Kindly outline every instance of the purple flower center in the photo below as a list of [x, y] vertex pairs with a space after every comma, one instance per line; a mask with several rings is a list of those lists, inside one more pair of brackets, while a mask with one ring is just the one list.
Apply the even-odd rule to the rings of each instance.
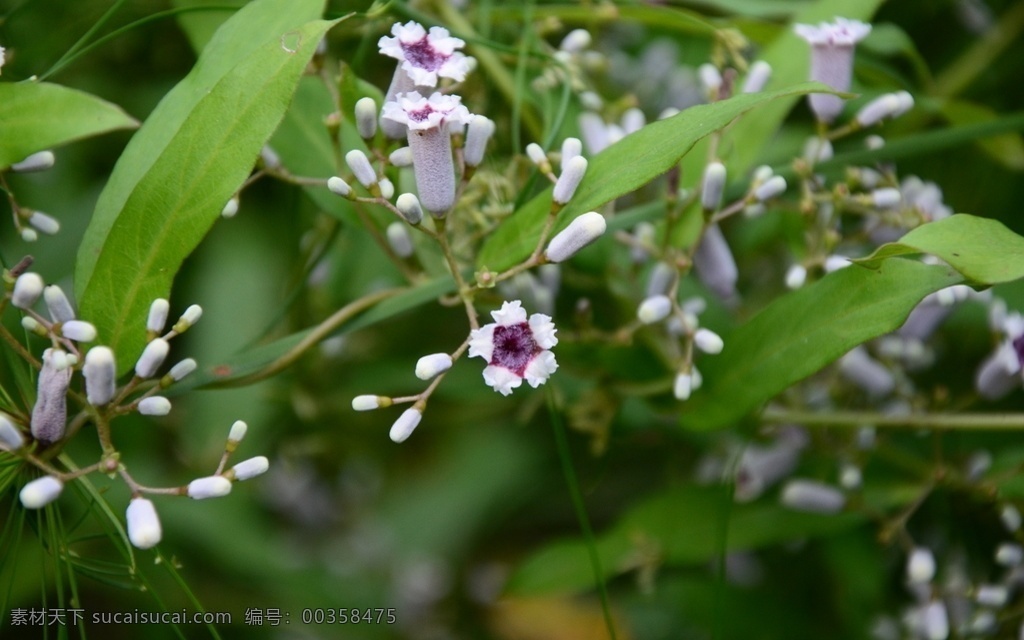
[[400, 42], [401, 46], [405, 54], [407, 60], [417, 67], [430, 71], [436, 71], [446, 62], [449, 57], [439, 53], [429, 42], [429, 36], [424, 36], [421, 40], [411, 43]]
[[493, 349], [492, 358], [489, 364], [506, 368], [520, 377], [524, 377], [526, 368], [536, 355], [542, 351], [534, 339], [531, 327], [527, 322], [507, 326], [500, 325], [495, 327], [493, 335]]
[[1016, 353], [1019, 363], [1024, 367], [1024, 335], [1022, 335], [1013, 340], [1012, 345]]
[[419, 122], [427, 121], [432, 113], [434, 113], [434, 110], [429, 104], [418, 110], [407, 110], [406, 112], [410, 121]]

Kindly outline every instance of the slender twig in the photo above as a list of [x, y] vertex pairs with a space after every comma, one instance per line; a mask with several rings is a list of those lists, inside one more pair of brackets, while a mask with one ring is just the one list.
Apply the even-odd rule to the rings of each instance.
[[793, 423], [811, 426], [828, 426], [857, 428], [867, 424], [880, 428], [924, 429], [951, 430], [1024, 430], [1024, 413], [983, 413], [886, 415], [873, 412], [840, 411], [832, 412], [791, 411], [780, 409], [767, 409], [760, 418], [766, 423]]

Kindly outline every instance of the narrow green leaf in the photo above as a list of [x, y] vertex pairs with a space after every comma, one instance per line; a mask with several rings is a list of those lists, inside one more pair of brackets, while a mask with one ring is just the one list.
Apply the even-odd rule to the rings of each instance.
[[929, 293], [964, 281], [953, 269], [905, 260], [890, 260], [876, 271], [853, 266], [832, 273], [811, 285], [783, 296], [727, 337], [725, 349], [719, 356], [701, 361], [701, 369], [705, 379], [704, 388], [683, 406], [682, 426], [693, 429], [714, 429], [729, 426], [783, 390], [835, 360], [857, 345], [900, 327], [917, 303]]
[[[978, 140], [977, 144], [984, 152], [1007, 168], [1016, 171], [1024, 171], [1024, 141], [1018, 132], [1007, 132], [1002, 134]], [[942, 114], [953, 126], [998, 122], [1003, 116], [986, 106], [970, 102], [952, 100], [942, 103], [940, 109]]]
[[902, 255], [923, 253], [936, 256], [948, 263], [974, 285], [981, 286], [1010, 282], [1024, 277], [1024, 238], [1009, 229], [999, 221], [965, 214], [958, 214], [948, 218], [923, 225], [907, 233], [900, 241], [886, 244], [880, 247], [871, 255], [854, 262], [871, 269], [879, 269], [888, 258]]
[[[259, 152], [283, 117], [298, 81], [323, 34], [337, 22], [315, 21], [271, 38], [216, 83], [205, 97], [197, 102], [166, 145], [152, 152], [157, 158], [135, 184], [128, 189], [128, 196], [114, 217], [115, 224], [105, 229], [99, 210], [80, 252], [79, 271], [84, 287], [80, 297], [83, 316], [94, 320], [102, 340], [113, 348], [122, 367], [128, 366], [142, 344], [147, 308], [153, 299], [168, 296], [173, 278], [186, 256], [195, 248], [218, 217], [222, 207], [246, 179]], [[150, 119], [146, 126], [166, 128], [166, 121]], [[108, 188], [119, 193], [123, 183], [112, 180]], [[90, 257], [96, 257], [90, 270]]]
[[177, 9], [190, 8], [210, 7], [210, 11], [200, 11], [181, 14], [176, 18], [195, 52], [201, 52], [211, 40], [219, 27], [232, 15], [231, 6], [238, 10], [245, 5], [247, 0], [173, 0], [172, 5]]
[[54, 148], [76, 140], [117, 130], [138, 127], [138, 122], [117, 106], [87, 93], [55, 84], [25, 82], [21, 83], [0, 83], [0, 130], [4, 131], [0, 139], [0, 171], [36, 152]]
[[[692, 107], [670, 118], [652, 123], [633, 134], [629, 135], [591, 159], [586, 175], [569, 204], [559, 214], [557, 229], [563, 227], [575, 216], [597, 208], [648, 183], [674, 166], [699, 140], [726, 126], [740, 115], [779, 98], [787, 98], [822, 90], [823, 84], [805, 83], [790, 88], [754, 94], [742, 94], [721, 102]], [[503, 223], [484, 245], [478, 260], [479, 265], [498, 270], [508, 268], [529, 255], [547, 217], [552, 195], [548, 188]]]

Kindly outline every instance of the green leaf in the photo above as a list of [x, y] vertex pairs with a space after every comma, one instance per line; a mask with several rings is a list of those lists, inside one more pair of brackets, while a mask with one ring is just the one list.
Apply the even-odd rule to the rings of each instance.
[[[1007, 132], [1002, 134], [978, 140], [977, 144], [984, 152], [1007, 168], [1016, 171], [1024, 171], [1024, 141], [1019, 133], [1013, 132]], [[986, 106], [969, 102], [950, 100], [942, 104], [940, 108], [942, 114], [953, 126], [998, 122], [1003, 116]]]
[[201, 52], [211, 40], [219, 27], [232, 15], [232, 10], [228, 8], [233, 6], [237, 10], [244, 6], [248, 0], [173, 0], [172, 5], [178, 9], [197, 9], [209, 7], [207, 11], [200, 10], [181, 14], [176, 18], [195, 52]]
[[854, 266], [839, 270], [810, 285], [781, 297], [752, 319], [726, 337], [724, 350], [720, 355], [702, 360], [700, 367], [706, 382], [698, 394], [683, 406], [682, 425], [692, 429], [714, 429], [729, 426], [791, 385], [819, 370], [863, 342], [898, 328], [920, 300], [930, 293], [964, 281], [953, 269], [904, 260], [890, 260], [876, 271]]
[[[780, 509], [776, 504], [764, 501], [748, 504], [730, 504], [731, 499], [721, 487], [684, 486], [666, 491], [641, 502], [627, 513], [608, 531], [598, 536], [596, 544], [606, 579], [627, 571], [653, 558], [670, 565], [703, 564], [717, 557], [722, 547], [722, 518], [728, 516], [726, 551], [752, 550], [808, 536], [828, 535], [848, 528], [862, 521], [863, 517], [857, 514], [817, 515]], [[527, 596], [576, 593], [594, 587], [594, 575], [583, 540], [567, 540], [547, 545], [520, 564], [507, 583], [506, 595]]]
[[86, 93], [51, 83], [0, 83], [0, 128], [4, 132], [0, 139], [0, 171], [36, 152], [54, 148], [76, 140], [120, 129], [136, 128], [139, 123], [118, 106]]
[[922, 225], [907, 233], [900, 241], [886, 244], [880, 247], [871, 255], [854, 262], [871, 269], [878, 269], [889, 257], [923, 253], [939, 257], [959, 272], [971, 285], [982, 286], [1010, 282], [1024, 277], [1024, 238], [1016, 234], [999, 221], [965, 214], [958, 214], [948, 218]]
[[[83, 315], [95, 323], [102, 341], [113, 348], [123, 369], [129, 364], [142, 346], [147, 309], [153, 299], [168, 296], [173, 279], [183, 261], [218, 218], [222, 207], [247, 178], [258, 154], [284, 115], [297, 83], [323, 34], [337, 22], [313, 21], [300, 26], [272, 21], [265, 14], [268, 9], [285, 14], [294, 22], [304, 13], [317, 15], [321, 1], [304, 0], [305, 8], [284, 0], [262, 0], [237, 13], [216, 35], [190, 75], [164, 99], [125, 151], [99, 201], [77, 258], [76, 285]], [[226, 67], [222, 54], [236, 63]]]
[[[619, 141], [591, 159], [586, 175], [571, 201], [559, 214], [556, 230], [567, 225], [569, 220], [637, 189], [670, 169], [701, 139], [726, 126], [740, 115], [779, 98], [787, 98], [822, 90], [823, 84], [805, 83], [790, 88], [754, 94], [742, 94], [718, 103], [694, 106], [670, 118], [652, 123]], [[549, 188], [533, 199], [503, 223], [484, 245], [477, 264], [496, 270], [503, 270], [526, 258], [533, 249], [549, 211], [551, 193]]]

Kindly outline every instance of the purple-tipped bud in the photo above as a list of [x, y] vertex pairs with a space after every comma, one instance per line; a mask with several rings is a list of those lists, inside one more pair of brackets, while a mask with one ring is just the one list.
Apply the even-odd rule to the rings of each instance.
[[377, 127], [377, 107], [375, 101], [369, 97], [364, 97], [357, 101], [355, 105], [355, 120], [356, 128], [360, 136], [366, 140], [370, 140], [375, 136]]
[[83, 370], [86, 384], [87, 400], [92, 406], [101, 406], [107, 404], [114, 396], [116, 385], [116, 368], [113, 350], [105, 346], [97, 346], [90, 349], [86, 355]]
[[651, 324], [659, 322], [668, 317], [672, 310], [672, 301], [665, 295], [655, 295], [642, 301], [637, 310], [637, 318], [644, 324]]
[[390, 439], [397, 443], [403, 442], [411, 435], [422, 419], [422, 412], [415, 408], [411, 408], [404, 411], [398, 419], [394, 423], [389, 433]]
[[167, 322], [169, 311], [169, 303], [166, 299], [158, 298], [153, 301], [150, 307], [147, 322], [147, 331], [157, 335], [162, 332]]
[[38, 231], [49, 235], [53, 235], [59, 232], [60, 228], [60, 223], [54, 218], [42, 212], [34, 211], [28, 218], [28, 223]]
[[151, 396], [141, 400], [138, 405], [138, 410], [140, 414], [150, 416], [163, 416], [169, 414], [172, 407], [171, 403], [167, 398], [160, 396]]
[[46, 444], [56, 442], [64, 436], [66, 423], [66, 396], [73, 371], [67, 367], [66, 356], [62, 351], [47, 348], [43, 355], [43, 365], [38, 377], [37, 398], [31, 415], [31, 433], [36, 440]]
[[341, 178], [336, 176], [333, 176], [328, 179], [327, 184], [328, 189], [333, 193], [341, 197], [349, 197], [353, 191], [350, 186], [346, 181]]
[[149, 378], [155, 375], [156, 371], [163, 363], [169, 351], [169, 343], [160, 337], [147, 344], [136, 365], [135, 370], [137, 376], [143, 379]]
[[487, 144], [496, 129], [493, 121], [481, 115], [474, 115], [469, 123], [463, 152], [465, 164], [471, 167], [477, 167], [483, 160]]
[[880, 96], [864, 105], [857, 113], [855, 117], [856, 122], [862, 127], [869, 127], [887, 118], [894, 117], [901, 107], [901, 102], [897, 95], [892, 93]]
[[558, 204], [564, 205], [571, 199], [584, 176], [589, 162], [582, 156], [577, 156], [564, 164], [564, 168], [555, 185], [553, 191], [553, 201]]
[[75, 319], [75, 312], [68, 299], [61, 288], [56, 285], [51, 285], [44, 288], [43, 295], [45, 301], [52, 320], [56, 322], [64, 323]]
[[12, 294], [12, 303], [15, 307], [23, 309], [28, 309], [34, 306], [43, 293], [45, 284], [42, 278], [39, 274], [32, 272], [26, 272], [19, 276], [16, 281]]
[[53, 501], [59, 496], [63, 488], [63, 484], [58, 478], [51, 476], [44, 476], [28, 483], [23, 487], [19, 495], [20, 500], [24, 507], [30, 509], [39, 509]]
[[71, 340], [79, 342], [91, 342], [95, 340], [97, 336], [97, 332], [94, 326], [90, 323], [79, 320], [72, 320], [66, 322], [61, 325], [61, 332], [63, 336]]
[[377, 183], [377, 175], [365, 153], [360, 150], [351, 150], [346, 154], [345, 159], [348, 165], [356, 178], [364, 187], [368, 188]]
[[128, 537], [134, 547], [141, 549], [147, 549], [151, 548], [160, 542], [162, 537], [161, 525], [153, 503], [147, 499], [138, 497], [131, 500], [126, 512], [126, 518]]
[[11, 170], [18, 173], [26, 173], [44, 171], [53, 167], [55, 163], [55, 157], [52, 151], [47, 150], [34, 153], [30, 155], [23, 160], [10, 166]]
[[423, 210], [417, 197], [411, 193], [404, 193], [398, 197], [395, 206], [407, 222], [412, 225], [416, 225], [420, 224], [423, 218]]
[[582, 142], [577, 138], [570, 137], [564, 140], [561, 149], [561, 158], [560, 162], [562, 171], [564, 172], [568, 162], [574, 158], [582, 154]]
[[197, 479], [190, 482], [187, 488], [187, 495], [192, 498], [197, 500], [225, 496], [231, 492], [232, 485], [231, 481], [222, 476], [210, 476]]
[[545, 252], [548, 261], [556, 263], [562, 262], [568, 259], [603, 235], [607, 228], [606, 222], [603, 216], [596, 212], [588, 212], [577, 217], [563, 230], [551, 240]]
[[845, 505], [845, 497], [838, 489], [822, 483], [810, 480], [796, 479], [788, 482], [783, 489], [780, 498], [783, 505], [793, 509], [815, 513], [830, 514], [840, 512]]
[[776, 175], [768, 179], [757, 187], [754, 192], [754, 196], [758, 201], [763, 202], [779, 196], [784, 193], [787, 187], [787, 183], [783, 177]]
[[721, 162], [712, 162], [706, 168], [703, 176], [702, 185], [701, 202], [702, 206], [705, 211], [713, 211], [717, 210], [722, 197], [726, 180], [726, 168]]
[[25, 439], [20, 430], [16, 428], [6, 415], [0, 412], [0, 449], [4, 449], [10, 451], [16, 451], [25, 445]]
[[429, 380], [450, 369], [453, 363], [451, 356], [446, 353], [435, 353], [420, 358], [417, 362], [415, 370], [415, 375], [422, 380]]
[[407, 167], [412, 166], [413, 162], [412, 150], [408, 146], [404, 146], [393, 151], [389, 156], [389, 162], [396, 167]]
[[760, 60], [753, 63], [750, 68], [742, 88], [742, 93], [756, 93], [762, 91], [767, 84], [771, 77], [772, 71], [771, 65], [763, 60]]
[[386, 230], [386, 234], [389, 245], [396, 255], [402, 258], [408, 258], [414, 253], [414, 246], [406, 224], [397, 221], [389, 224]]

